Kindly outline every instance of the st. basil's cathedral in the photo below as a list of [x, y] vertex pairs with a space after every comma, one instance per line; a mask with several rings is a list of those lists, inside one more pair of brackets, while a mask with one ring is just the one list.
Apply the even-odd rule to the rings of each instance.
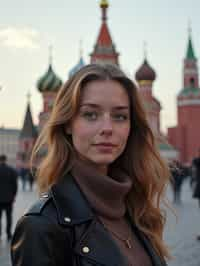
[[[200, 146], [200, 125], [199, 121], [200, 113], [200, 91], [198, 79], [198, 73], [197, 60], [193, 48], [191, 34], [189, 34], [186, 56], [184, 60], [183, 75], [183, 87], [177, 97], [177, 103], [178, 123], [176, 127], [168, 128], [168, 135], [164, 136], [160, 129], [160, 117], [161, 105], [158, 99], [156, 99], [153, 93], [153, 86], [156, 79], [156, 72], [150, 65], [146, 57], [143, 59], [144, 61], [135, 74], [135, 79], [137, 82], [137, 86], [145, 107], [149, 124], [156, 138], [162, 156], [168, 160], [179, 160], [185, 164], [190, 164], [192, 159], [196, 154], [197, 150]], [[42, 110], [39, 115], [39, 124], [36, 128], [33, 123], [30, 107], [30, 102], [28, 101], [24, 122], [20, 135], [19, 142], [19, 149], [17, 155], [17, 168], [28, 168], [31, 151], [39, 133], [46, 122], [52, 109], [53, 103], [56, 95], [63, 82], [55, 72], [52, 66], [52, 59], [50, 55], [49, 65], [47, 71], [37, 82], [37, 90], [41, 93], [43, 100], [43, 105]], [[90, 57], [90, 63], [106, 64], [105, 63], [120, 65], [118, 53], [112, 39], [107, 22], [107, 13], [109, 5], [108, 0], [101, 0], [100, 5], [102, 16], [101, 24], [97, 39]], [[81, 53], [79, 61], [69, 73], [69, 77], [79, 70], [85, 63]]]

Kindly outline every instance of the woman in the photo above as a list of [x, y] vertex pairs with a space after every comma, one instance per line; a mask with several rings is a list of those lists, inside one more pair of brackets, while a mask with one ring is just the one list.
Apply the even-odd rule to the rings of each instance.
[[163, 241], [163, 230], [165, 218], [160, 208], [160, 204], [164, 190], [169, 179], [169, 172], [167, 167], [160, 157], [152, 132], [149, 127], [135, 85], [124, 73], [115, 66], [107, 65], [103, 66], [93, 64], [84, 67], [80, 70], [65, 83], [57, 95], [49, 121], [39, 138], [34, 150], [34, 159], [45, 146], [47, 153], [40, 165], [37, 174], [40, 191], [45, 193], [41, 198], [18, 222], [12, 242], [11, 253], [13, 266], [40, 266], [66, 265], [71, 266], [102, 265], [113, 266], [136, 265], [148, 266], [152, 265], [159, 266], [166, 265], [165, 259], [170, 257], [168, 251]]

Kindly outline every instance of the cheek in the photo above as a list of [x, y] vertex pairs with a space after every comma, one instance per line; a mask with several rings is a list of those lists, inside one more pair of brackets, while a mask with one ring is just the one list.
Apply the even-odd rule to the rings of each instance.
[[75, 144], [79, 143], [79, 145], [83, 146], [89, 142], [91, 142], [92, 138], [95, 134], [95, 132], [96, 132], [94, 128], [88, 125], [87, 124], [80, 121], [76, 123], [72, 126], [72, 137], [74, 145], [77, 145]]
[[128, 139], [128, 137], [130, 133], [130, 126], [128, 125], [124, 127], [121, 127], [120, 129], [120, 133], [119, 131], [120, 138], [123, 143], [126, 143]]

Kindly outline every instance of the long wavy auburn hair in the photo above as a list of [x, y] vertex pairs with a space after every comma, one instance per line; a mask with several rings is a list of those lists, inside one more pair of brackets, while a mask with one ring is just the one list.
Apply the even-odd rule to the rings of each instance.
[[42, 150], [46, 149], [46, 154], [39, 165], [37, 172], [37, 178], [40, 191], [42, 192], [47, 190], [69, 171], [73, 161], [74, 150], [71, 136], [66, 133], [67, 126], [77, 113], [79, 109], [80, 97], [85, 85], [92, 81], [99, 80], [97, 81], [113, 80], [119, 82], [126, 91], [129, 97], [131, 126], [130, 133], [124, 152], [109, 166], [109, 170], [115, 167], [119, 167], [129, 175], [133, 180], [133, 185], [126, 202], [129, 214], [134, 223], [150, 240], [153, 246], [161, 258], [170, 258], [170, 254], [163, 240], [163, 231], [166, 218], [165, 212], [161, 208], [161, 204], [163, 208], [165, 190], [169, 181], [170, 175], [168, 167], [164, 160], [160, 156], [155, 138], [148, 124], [145, 112], [137, 91], [137, 88], [131, 80], [117, 67], [112, 65], [103, 65], [91, 64], [82, 68], [69, 79], [62, 87], [59, 91], [55, 100], [52, 112], [48, 121], [44, 127], [35, 145], [32, 155], [32, 162], [34, 162]]

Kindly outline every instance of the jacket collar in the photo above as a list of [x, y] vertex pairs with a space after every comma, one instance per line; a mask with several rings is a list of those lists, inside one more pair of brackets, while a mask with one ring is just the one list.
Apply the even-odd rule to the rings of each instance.
[[64, 175], [63, 177], [57, 184], [53, 185], [50, 191], [52, 197], [57, 210], [59, 223], [63, 225], [67, 225], [70, 226], [82, 223], [93, 219], [94, 215], [88, 201], [87, 200], [79, 188], [71, 174], [67, 173], [69, 174]]

